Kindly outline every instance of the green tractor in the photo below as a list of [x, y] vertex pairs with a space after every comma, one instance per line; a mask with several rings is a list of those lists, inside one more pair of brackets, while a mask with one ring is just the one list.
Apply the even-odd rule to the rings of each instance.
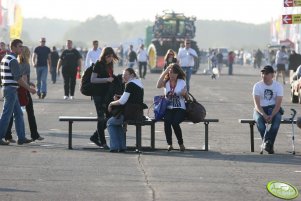
[[[191, 42], [191, 46], [197, 53], [200, 57], [200, 52], [196, 42], [192, 39], [195, 37], [195, 31], [196, 31], [194, 23], [196, 19], [195, 17], [187, 17], [180, 13], [169, 12], [165, 12], [162, 16], [156, 16], [155, 22], [152, 28], [152, 34], [149, 27], [147, 29], [147, 35], [146, 39], [151, 42], [148, 48], [149, 64], [150, 72], [154, 73], [161, 72], [164, 66], [164, 57], [169, 48], [176, 52], [178, 52], [180, 45], [188, 38]], [[194, 68], [192, 73], [196, 73], [199, 67], [199, 59], [196, 59]], [[150, 41], [150, 34], [152, 35], [152, 39]]]

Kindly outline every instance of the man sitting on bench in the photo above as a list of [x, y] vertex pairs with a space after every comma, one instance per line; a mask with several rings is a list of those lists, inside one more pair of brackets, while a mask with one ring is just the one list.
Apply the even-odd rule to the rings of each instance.
[[[275, 71], [274, 71], [273, 67], [268, 65], [264, 67], [261, 71], [261, 76], [262, 80], [256, 83], [253, 88], [253, 98], [255, 109], [254, 107], [254, 112], [253, 117], [256, 122], [257, 127], [260, 133], [261, 137], [264, 142], [264, 149], [270, 154], [274, 154], [274, 144], [281, 121], [281, 104], [283, 96], [283, 88], [281, 84], [277, 81], [273, 80]], [[266, 128], [267, 124], [271, 124], [270, 128], [266, 133]]]

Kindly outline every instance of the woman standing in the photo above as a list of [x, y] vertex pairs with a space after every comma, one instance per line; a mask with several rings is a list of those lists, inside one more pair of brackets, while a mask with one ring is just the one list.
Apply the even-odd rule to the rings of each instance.
[[164, 118], [164, 127], [167, 143], [168, 145], [167, 150], [170, 151], [173, 149], [172, 142], [172, 127], [177, 138], [180, 149], [180, 151], [184, 151], [185, 147], [183, 143], [182, 132], [180, 125], [181, 122], [184, 121], [186, 113], [185, 98], [187, 95], [187, 89], [185, 79], [185, 74], [179, 65], [175, 63], [171, 63], [167, 68], [161, 75], [157, 83], [157, 88], [161, 88], [164, 87], [164, 92], [165, 96], [169, 101], [166, 112]]
[[[27, 114], [29, 126], [31, 134], [32, 141], [39, 140], [44, 140], [44, 138], [40, 136], [37, 129], [37, 125], [34, 113], [33, 103], [31, 95], [28, 90], [27, 92], [26, 90], [26, 94], [28, 101], [27, 105], [25, 107]], [[30, 51], [28, 47], [23, 45], [22, 49], [22, 53], [18, 56], [18, 60], [20, 68], [20, 70], [22, 74], [22, 79], [30, 85], [34, 87], [36, 86], [31, 82], [30, 81], [30, 63], [29, 65], [30, 57]], [[11, 142], [14, 142], [11, 135], [11, 131], [13, 120], [13, 118], [12, 118], [9, 125], [5, 139]]]
[[165, 71], [167, 67], [172, 63], [176, 63], [178, 62], [176, 57], [176, 53], [171, 49], [169, 49], [164, 57], [165, 65], [164, 64], [164, 69]]
[[98, 116], [97, 129], [94, 133], [90, 138], [90, 140], [100, 147], [108, 148], [106, 141], [104, 132], [106, 123], [106, 116], [108, 115], [107, 108], [108, 105], [111, 101], [113, 97], [109, 97], [111, 93], [108, 89], [112, 88], [111, 85], [113, 85], [114, 78], [113, 77], [113, 66], [114, 62], [118, 61], [118, 58], [114, 51], [111, 47], [107, 47], [103, 49], [103, 50], [98, 61], [95, 64], [91, 76], [91, 83], [95, 83], [95, 86], [97, 90], [97, 94], [94, 95], [93, 98], [96, 109], [97, 115]]
[[[124, 92], [120, 98], [120, 99], [111, 102], [108, 107], [108, 111], [111, 112], [113, 106], [118, 106], [123, 105], [127, 108], [127, 104], [141, 105], [142, 115], [143, 113], [143, 105], [144, 90], [143, 85], [141, 81], [137, 76], [135, 72], [132, 68], [128, 68], [124, 70], [123, 75], [124, 82], [126, 83]], [[124, 131], [123, 129], [124, 115], [122, 114], [118, 116], [114, 116], [109, 119], [107, 123], [108, 129], [110, 136], [110, 151], [113, 152], [118, 152], [116, 151], [122, 152], [126, 150], [126, 141]], [[133, 111], [133, 113], [137, 113], [137, 111]], [[114, 99], [118, 99], [115, 96]]]

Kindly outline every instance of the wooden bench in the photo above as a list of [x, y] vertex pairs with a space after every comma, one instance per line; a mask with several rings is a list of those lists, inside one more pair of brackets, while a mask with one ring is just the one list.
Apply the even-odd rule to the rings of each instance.
[[[141, 144], [142, 138], [141, 140], [142, 132], [142, 126], [150, 126], [151, 132], [151, 142], [150, 146], [154, 151], [155, 147], [155, 123], [159, 122], [163, 122], [163, 120], [158, 121], [154, 121], [154, 120], [150, 118], [146, 118], [145, 120], [141, 121], [129, 121], [125, 122], [129, 125], [133, 125], [136, 126], [136, 150], [139, 151], [141, 150]], [[73, 122], [88, 122], [95, 121], [95, 122], [99, 119], [96, 117], [91, 117], [71, 116], [59, 116], [59, 121], [66, 122], [68, 122], [68, 148], [72, 150], [72, 128]], [[208, 151], [208, 147], [209, 141], [208, 137], [209, 135], [209, 123], [214, 122], [219, 122], [219, 120], [217, 119], [206, 119], [202, 121], [204, 123], [205, 127], [205, 147], [204, 151]], [[187, 120], [186, 120], [183, 122], [191, 122]]]
[[[251, 152], [254, 152], [254, 126], [256, 123], [254, 119], [239, 119], [238, 121], [243, 124], [246, 123], [248, 123], [250, 127], [250, 136], [251, 148]], [[288, 119], [282, 119], [281, 122], [281, 124], [292, 124], [292, 121]], [[296, 124], [296, 120], [294, 120], [293, 123]]]

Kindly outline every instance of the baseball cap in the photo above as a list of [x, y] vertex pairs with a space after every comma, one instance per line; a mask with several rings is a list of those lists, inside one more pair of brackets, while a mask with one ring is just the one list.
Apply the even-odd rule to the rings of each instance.
[[268, 65], [267, 66], [263, 66], [265, 67], [261, 70], [261, 72], [266, 74], [273, 73], [275, 72], [272, 66]]

